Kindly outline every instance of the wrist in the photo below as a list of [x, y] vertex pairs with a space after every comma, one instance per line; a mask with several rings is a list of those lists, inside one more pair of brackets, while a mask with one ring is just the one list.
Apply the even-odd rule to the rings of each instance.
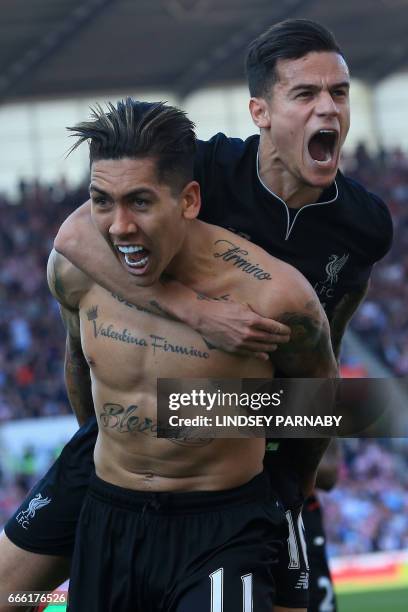
[[179, 319], [196, 331], [201, 332], [203, 322], [205, 318], [205, 311], [203, 305], [203, 303], [198, 300], [194, 298], [192, 299], [182, 300], [179, 314]]

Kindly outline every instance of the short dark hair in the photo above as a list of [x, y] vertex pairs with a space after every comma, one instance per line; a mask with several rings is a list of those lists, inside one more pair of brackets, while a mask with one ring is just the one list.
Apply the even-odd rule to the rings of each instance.
[[196, 145], [195, 127], [183, 111], [162, 102], [140, 102], [129, 97], [124, 101], [120, 101], [115, 104], [108, 103], [106, 112], [98, 103], [92, 109], [92, 120], [67, 128], [77, 140], [71, 148], [69, 154], [85, 141], [89, 141], [89, 152], [90, 164], [101, 159], [143, 158], [148, 157], [156, 159], [158, 181], [169, 184], [173, 190], [180, 191], [193, 177], [193, 161]]
[[327, 51], [337, 53], [344, 58], [344, 54], [330, 31], [322, 25], [310, 20], [302, 19], [288, 19], [274, 25], [260, 35], [249, 45], [246, 60], [246, 71], [250, 95], [257, 97], [263, 97], [270, 93], [271, 88], [278, 78], [276, 70], [276, 64], [279, 59], [298, 59], [312, 52], [322, 52]]

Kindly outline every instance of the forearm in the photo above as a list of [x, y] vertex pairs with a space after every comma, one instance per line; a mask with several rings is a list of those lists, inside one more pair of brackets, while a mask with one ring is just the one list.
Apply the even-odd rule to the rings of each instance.
[[64, 369], [66, 389], [69, 402], [80, 426], [84, 424], [90, 416], [94, 415], [94, 408], [91, 390], [91, 384], [89, 367], [82, 353], [78, 351], [73, 351], [67, 338], [67, 348], [65, 358], [65, 365]]
[[72, 213], [61, 227], [55, 239], [54, 246], [57, 251], [63, 255], [72, 263], [100, 285], [116, 296], [120, 300], [150, 312], [182, 321], [196, 329], [199, 316], [195, 316], [195, 309], [200, 310], [196, 293], [178, 282], [167, 279], [162, 280], [151, 287], [140, 287], [136, 285], [125, 271], [102, 236], [96, 231], [90, 215], [90, 203], [88, 202]]
[[[158, 315], [181, 321], [194, 329], [198, 330], [200, 325], [200, 315], [202, 308], [196, 292], [186, 286], [175, 280], [165, 277], [153, 286], [140, 288], [126, 282], [127, 279], [118, 278], [116, 282], [116, 291], [111, 292], [120, 301], [124, 300], [137, 307]], [[104, 286], [102, 279], [100, 284]], [[105, 282], [105, 288], [108, 288]]]
[[316, 480], [316, 486], [322, 490], [329, 491], [334, 487], [338, 479], [341, 460], [341, 446], [338, 438], [333, 438], [322, 459], [319, 465]]
[[285, 464], [291, 467], [298, 474], [303, 493], [307, 496], [310, 495], [316, 483], [317, 470], [320, 462], [330, 442], [330, 438], [295, 438], [291, 439], [286, 439], [282, 445], [282, 455], [285, 459]]
[[152, 287], [138, 287], [126, 272], [108, 244], [95, 228], [90, 215], [90, 201], [72, 213], [60, 228], [54, 243], [55, 250], [60, 253], [90, 278], [110, 292], [115, 298], [131, 306], [180, 321], [199, 332], [205, 339], [208, 345], [228, 351], [237, 351], [266, 359], [268, 352], [275, 350], [277, 345], [289, 341], [289, 328], [273, 320], [260, 316], [245, 304], [236, 303], [224, 295], [214, 296], [208, 301], [191, 289], [177, 281], [164, 277]]
[[165, 278], [151, 287], [140, 287], [133, 283], [131, 278], [126, 273], [106, 241], [96, 229], [91, 217], [91, 202], [88, 201], [72, 213], [65, 221], [60, 228], [54, 242], [54, 248], [78, 268], [120, 300], [147, 311], [181, 321], [195, 329], [199, 329], [200, 315], [204, 308], [197, 299], [197, 294], [192, 290], [178, 282]]
[[336, 306], [330, 323], [331, 338], [333, 350], [337, 361], [339, 359], [342, 339], [350, 320], [357, 309], [366, 296], [368, 289], [368, 282], [357, 290], [344, 295]]

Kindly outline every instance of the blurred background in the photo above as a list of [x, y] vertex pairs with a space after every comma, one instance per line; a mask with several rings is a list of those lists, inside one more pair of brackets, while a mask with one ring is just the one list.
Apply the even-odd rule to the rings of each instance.
[[[342, 168], [389, 204], [395, 227], [395, 241], [391, 252], [375, 269], [369, 295], [353, 319], [342, 353], [343, 376], [398, 377], [408, 376], [408, 27], [408, 0], [279, 0], [30, 0], [0, 0], [0, 501], [0, 529], [30, 487], [58, 455], [63, 444], [77, 428], [64, 391], [63, 372], [64, 334], [55, 302], [48, 293], [45, 274], [46, 262], [57, 228], [70, 211], [87, 199], [88, 168], [86, 147], [65, 158], [70, 143], [64, 128], [88, 117], [90, 105], [131, 95], [143, 100], [164, 100], [184, 108], [196, 123], [198, 136], [205, 139], [219, 131], [243, 138], [255, 132], [249, 116], [243, 65], [246, 45], [268, 26], [287, 17], [310, 17], [331, 28], [345, 52], [352, 74], [351, 102], [352, 127], [344, 149]], [[329, 544], [329, 553], [340, 598], [340, 612], [408, 609], [408, 498], [408, 444], [406, 438], [374, 440], [342, 440], [343, 456], [339, 485], [329, 494], [322, 494]]]

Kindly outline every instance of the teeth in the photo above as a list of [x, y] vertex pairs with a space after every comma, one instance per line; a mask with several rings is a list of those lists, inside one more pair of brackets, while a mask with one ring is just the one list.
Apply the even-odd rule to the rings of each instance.
[[320, 132], [318, 133], [323, 134], [336, 134], [336, 131], [334, 130], [322, 129], [318, 131]]
[[127, 255], [125, 255], [125, 258], [126, 264], [132, 267], [136, 267], [140, 268], [144, 267], [147, 263], [148, 261], [148, 257], [146, 257], [137, 262], [130, 261]]
[[142, 251], [144, 247], [136, 245], [137, 246], [118, 246], [118, 249], [121, 253], [126, 254], [136, 253]]

